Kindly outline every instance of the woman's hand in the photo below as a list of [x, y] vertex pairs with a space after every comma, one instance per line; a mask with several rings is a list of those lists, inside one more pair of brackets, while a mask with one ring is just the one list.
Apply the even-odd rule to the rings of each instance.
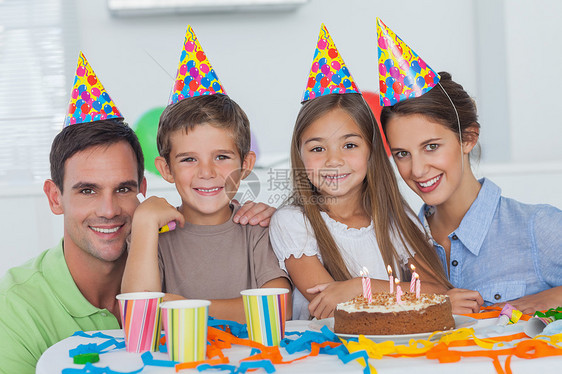
[[478, 313], [480, 309], [484, 302], [482, 297], [478, 291], [457, 288], [453, 288], [445, 293], [449, 296], [452, 306], [452, 310], [453, 314], [457, 314]]
[[[532, 314], [536, 311], [542, 311], [557, 307], [562, 305], [562, 286], [558, 286], [535, 294], [527, 295], [515, 300], [509, 301], [508, 303], [518, 310], [525, 314]], [[506, 303], [493, 304], [496, 306], [503, 307]]]
[[316, 294], [316, 295], [309, 305], [309, 310], [311, 315], [319, 319], [332, 317], [334, 313], [337, 304], [343, 302], [347, 301], [361, 294], [362, 290], [362, 286], [360, 277], [345, 281], [336, 281], [328, 283], [319, 284], [306, 290], [310, 294]]

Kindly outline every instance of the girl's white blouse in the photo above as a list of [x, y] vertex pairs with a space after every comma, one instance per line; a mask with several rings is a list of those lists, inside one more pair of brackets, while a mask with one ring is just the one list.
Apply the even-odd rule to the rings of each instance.
[[[377, 243], [372, 220], [369, 226], [358, 229], [349, 227], [333, 219], [325, 212], [320, 212], [338, 247], [349, 272], [354, 277], [359, 277], [363, 266], [368, 269], [370, 278], [388, 280], [388, 273]], [[280, 267], [286, 271], [285, 260], [291, 256], [298, 258], [304, 256], [317, 256], [322, 263], [322, 259], [312, 227], [300, 208], [295, 206], [284, 206], [276, 211], [271, 220], [270, 227], [270, 237], [273, 248], [279, 260]], [[299, 291], [295, 288], [293, 303], [293, 319], [309, 319], [308, 302]], [[401, 261], [401, 265], [406, 264], [411, 256], [394, 233], [392, 239]]]

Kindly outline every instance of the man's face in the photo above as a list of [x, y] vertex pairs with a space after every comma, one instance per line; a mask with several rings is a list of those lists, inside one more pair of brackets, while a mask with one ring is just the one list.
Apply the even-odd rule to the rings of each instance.
[[106, 262], [113, 262], [119, 259], [125, 251], [125, 241], [131, 230], [132, 216], [139, 203], [136, 197], [137, 193], [145, 191], [146, 185], [143, 180], [142, 187], [138, 187], [136, 158], [130, 145], [123, 141], [107, 146], [103, 145], [89, 148], [75, 154], [65, 162], [65, 170], [63, 184], [63, 195], [55, 186], [56, 194], [54, 198], [49, 198], [53, 212], [57, 214], [64, 214], [64, 251], [79, 250], [99, 260]]

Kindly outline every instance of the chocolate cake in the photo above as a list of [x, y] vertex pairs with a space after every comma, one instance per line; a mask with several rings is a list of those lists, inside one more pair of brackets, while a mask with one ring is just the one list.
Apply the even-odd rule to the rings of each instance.
[[448, 296], [433, 294], [421, 294], [418, 300], [413, 293], [406, 292], [402, 296], [402, 302], [398, 305], [395, 294], [385, 293], [374, 293], [372, 303], [368, 303], [366, 299], [361, 296], [351, 300], [337, 305], [334, 316], [334, 329], [335, 333], [362, 335], [392, 335], [422, 333], [449, 330], [455, 328], [455, 322], [452, 315], [452, 308]]

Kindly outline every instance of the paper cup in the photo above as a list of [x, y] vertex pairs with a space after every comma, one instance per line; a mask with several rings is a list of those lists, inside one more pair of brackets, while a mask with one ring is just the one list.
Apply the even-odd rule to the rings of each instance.
[[199, 361], [205, 359], [207, 340], [207, 331], [208, 309], [211, 302], [207, 300], [176, 300], [167, 302], [161, 303], [163, 325], [166, 336], [166, 342], [169, 356], [172, 361], [187, 362]]
[[527, 322], [524, 327], [524, 331], [526, 335], [532, 338], [542, 333], [542, 332], [546, 326], [555, 321], [554, 317], [531, 317]]
[[242, 291], [241, 294], [243, 298], [244, 307], [250, 340], [269, 346], [279, 345], [284, 336], [286, 313], [286, 298], [289, 290], [282, 288], [264, 288], [260, 289], [251, 289]]
[[158, 351], [161, 328], [160, 310], [159, 306], [165, 293], [159, 292], [136, 292], [130, 293], [120, 294], [116, 296], [119, 302], [121, 319], [125, 337], [126, 351], [138, 353], [148, 351], [154, 352]]

